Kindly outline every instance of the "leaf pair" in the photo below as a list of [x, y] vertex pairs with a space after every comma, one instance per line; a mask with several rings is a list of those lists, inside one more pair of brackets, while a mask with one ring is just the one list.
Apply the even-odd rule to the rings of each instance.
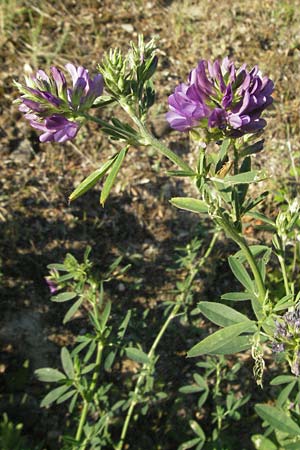
[[125, 146], [117, 155], [115, 155], [112, 159], [108, 161], [99, 169], [98, 169], [88, 176], [73, 192], [70, 196], [68, 200], [72, 201], [84, 194], [95, 185], [98, 181], [102, 179], [105, 174], [111, 169], [104, 183], [100, 198], [100, 202], [103, 206], [108, 197], [124, 159], [128, 150], [129, 146]]
[[[255, 322], [252, 321], [242, 314], [227, 306], [214, 302], [201, 302], [199, 305], [199, 310], [211, 321], [216, 324], [224, 327], [224, 328], [208, 336], [193, 347], [187, 354], [188, 357], [195, 357], [206, 354], [231, 354], [248, 349], [251, 345], [251, 336], [257, 329]], [[247, 333], [246, 335], [242, 335], [242, 333]]]

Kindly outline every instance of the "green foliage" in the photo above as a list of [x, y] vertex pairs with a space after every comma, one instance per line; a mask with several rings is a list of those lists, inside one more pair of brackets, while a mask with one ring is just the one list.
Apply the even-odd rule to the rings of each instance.
[[4, 414], [0, 423], [0, 444], [2, 450], [25, 450], [24, 445], [25, 445], [24, 440], [22, 437], [22, 431], [23, 425], [20, 423], [16, 425], [8, 419], [7, 414]]
[[[219, 449], [224, 448], [232, 448], [225, 431], [230, 426], [230, 422], [235, 421], [240, 421], [242, 417], [241, 411], [250, 398], [250, 394], [243, 397], [237, 397], [233, 392], [232, 387], [237, 381], [239, 377], [238, 373], [242, 366], [238, 362], [231, 369], [223, 356], [218, 357], [208, 357], [206, 361], [197, 363], [197, 366], [205, 372], [201, 375], [197, 373], [192, 373], [193, 384], [188, 385], [181, 387], [179, 391], [184, 394], [193, 394], [194, 397], [198, 393], [197, 408], [200, 410], [204, 408], [210, 409], [210, 421], [212, 425], [206, 433], [196, 420], [189, 420], [190, 429], [197, 436], [181, 444], [180, 449], [197, 448]], [[212, 401], [212, 409], [207, 405]]]

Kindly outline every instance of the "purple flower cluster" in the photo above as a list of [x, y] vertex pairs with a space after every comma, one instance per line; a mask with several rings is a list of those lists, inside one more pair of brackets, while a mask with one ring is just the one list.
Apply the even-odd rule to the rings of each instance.
[[276, 321], [275, 326], [276, 324], [276, 328], [274, 337], [279, 338], [283, 338], [288, 340], [292, 338], [293, 336], [298, 335], [300, 336], [300, 309], [296, 309], [295, 311], [290, 311], [284, 314], [281, 321]]
[[171, 127], [180, 131], [185, 131], [197, 127], [221, 130], [225, 135], [238, 137], [248, 133], [254, 133], [260, 131], [266, 124], [265, 120], [261, 118], [262, 111], [273, 102], [271, 95], [274, 89], [274, 84], [268, 77], [262, 76], [256, 65], [249, 72], [244, 64], [238, 70], [232, 61], [225, 57], [221, 63], [217, 60], [213, 63], [202, 59], [196, 68], [190, 72], [188, 83], [183, 83], [176, 87], [175, 91], [169, 98], [169, 111], [166, 116]]
[[275, 322], [276, 328], [274, 335], [275, 340], [272, 344], [272, 350], [276, 353], [285, 351], [289, 354], [291, 354], [291, 369], [292, 373], [299, 377], [300, 373], [300, 353], [298, 347], [298, 343], [300, 336], [300, 309], [296, 309], [295, 311], [291, 311], [284, 314], [281, 319]]
[[15, 83], [22, 94], [18, 100], [20, 104], [19, 109], [29, 121], [31, 126], [43, 132], [39, 138], [41, 142], [53, 141], [58, 142], [64, 142], [75, 137], [80, 127], [80, 116], [92, 106], [94, 102], [103, 92], [103, 80], [102, 75], [98, 74], [92, 79], [89, 77], [88, 70], [81, 66], [77, 67], [72, 64], [67, 64], [66, 68], [70, 74], [73, 82], [72, 88], [69, 88], [64, 74], [61, 70], [55, 67], [51, 67], [51, 73], [49, 77], [43, 70], [39, 70], [34, 77], [26, 77], [26, 85]]

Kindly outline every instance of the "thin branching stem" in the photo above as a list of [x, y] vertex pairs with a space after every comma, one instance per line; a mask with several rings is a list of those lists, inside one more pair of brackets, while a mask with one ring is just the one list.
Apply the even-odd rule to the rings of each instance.
[[[169, 325], [179, 312], [180, 308], [185, 302], [192, 287], [193, 282], [199, 270], [211, 253], [218, 237], [219, 231], [215, 231], [205, 253], [195, 266], [191, 268], [189, 282], [185, 289], [178, 300], [175, 304], [160, 330], [155, 339], [147, 355], [150, 361], [154, 357], [156, 348], [166, 331]], [[115, 448], [117, 450], [122, 450], [124, 446], [129, 424], [135, 407], [138, 404], [139, 400], [140, 389], [143, 384], [144, 380], [147, 375], [148, 364], [144, 364], [138, 377], [131, 401], [123, 426], [120, 438], [120, 440]]]
[[[101, 361], [103, 348], [103, 344], [100, 340], [97, 345], [97, 351], [95, 363], [95, 367], [92, 378], [90, 386], [89, 386], [87, 398], [84, 399], [83, 406], [75, 438], [79, 442], [80, 442], [82, 435], [83, 430], [86, 420], [88, 414], [90, 401], [95, 391], [97, 384], [99, 373], [99, 368]], [[85, 450], [85, 444], [84, 447], [81, 447], [81, 450]]]

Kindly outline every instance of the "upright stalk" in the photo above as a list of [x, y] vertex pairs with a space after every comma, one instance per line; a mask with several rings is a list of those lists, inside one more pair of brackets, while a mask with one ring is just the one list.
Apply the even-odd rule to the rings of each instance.
[[[99, 373], [99, 367], [101, 362], [103, 346], [103, 343], [100, 341], [97, 346], [97, 351], [95, 363], [95, 367], [92, 378], [90, 386], [88, 390], [88, 394], [86, 398], [84, 398], [83, 406], [75, 438], [79, 442], [80, 442], [83, 430], [86, 420], [89, 408], [90, 400], [94, 393], [97, 384]], [[85, 446], [80, 449], [83, 450], [85, 449]]]
[[254, 257], [250, 250], [248, 245], [244, 237], [239, 234], [225, 217], [222, 215], [218, 222], [225, 231], [228, 236], [238, 244], [242, 251], [250, 267], [254, 277], [258, 291], [258, 299], [261, 305], [263, 304], [266, 298], [267, 294], [261, 274]]

